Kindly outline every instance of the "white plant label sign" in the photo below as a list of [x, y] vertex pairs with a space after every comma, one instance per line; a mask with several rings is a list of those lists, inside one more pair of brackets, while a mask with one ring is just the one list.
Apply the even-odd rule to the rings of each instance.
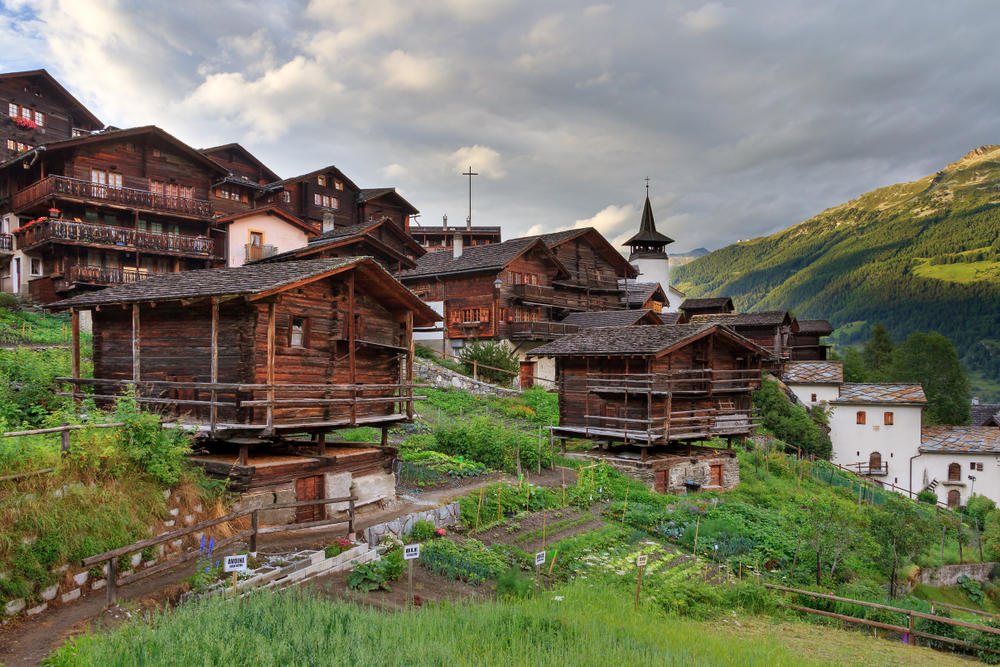
[[248, 570], [248, 558], [246, 554], [242, 555], [226, 556], [224, 563], [224, 572], [240, 572]]
[[417, 544], [405, 545], [404, 548], [404, 560], [414, 560], [419, 558], [420, 554], [420, 545], [418, 542]]
[[542, 551], [535, 554], [534, 562], [536, 566], [540, 566], [546, 562], [546, 551]]

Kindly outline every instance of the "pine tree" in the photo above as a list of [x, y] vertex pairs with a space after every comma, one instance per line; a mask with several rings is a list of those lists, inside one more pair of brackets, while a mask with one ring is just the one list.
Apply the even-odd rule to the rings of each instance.
[[887, 329], [881, 322], [877, 322], [872, 328], [871, 337], [864, 346], [862, 356], [869, 375], [877, 381], [885, 379], [893, 360], [894, 343]]

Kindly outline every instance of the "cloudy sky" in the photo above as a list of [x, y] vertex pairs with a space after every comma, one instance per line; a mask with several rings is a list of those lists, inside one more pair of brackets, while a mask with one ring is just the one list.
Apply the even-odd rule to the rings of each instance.
[[156, 124], [196, 147], [239, 141], [284, 177], [334, 163], [362, 187], [397, 186], [421, 212], [424, 225], [465, 220], [468, 182], [460, 174], [469, 164], [481, 174], [474, 181], [473, 223], [503, 226], [504, 236], [593, 224], [617, 241], [637, 227], [647, 175], [659, 228], [675, 239], [674, 252], [723, 244], [780, 229], [871, 189], [934, 172], [977, 145], [1000, 142], [1000, 89], [993, 47], [1000, 31], [1000, 5], [991, 0], [938, 3], [901, 0], [818, 2], [783, 0], [620, 2], [609, 4], [515, 0], [361, 0], [116, 2], [112, 0], [0, 0], [0, 71], [45, 67], [107, 123], [121, 127]]

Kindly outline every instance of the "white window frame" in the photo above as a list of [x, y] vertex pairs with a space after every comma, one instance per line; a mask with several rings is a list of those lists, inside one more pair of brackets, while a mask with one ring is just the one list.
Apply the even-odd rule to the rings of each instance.
[[[29, 257], [29, 275], [32, 277], [38, 277], [43, 275], [43, 271], [44, 267], [41, 258], [33, 257]], [[38, 272], [35, 271], [35, 264], [37, 261], [38, 265]]]

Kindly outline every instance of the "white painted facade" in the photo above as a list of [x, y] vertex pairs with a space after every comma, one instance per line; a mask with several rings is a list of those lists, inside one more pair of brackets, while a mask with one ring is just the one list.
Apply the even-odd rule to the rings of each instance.
[[[867, 466], [873, 453], [879, 453], [882, 465], [888, 467], [885, 475], [872, 475], [884, 483], [910, 488], [909, 458], [917, 455], [921, 440], [922, 416], [922, 405], [860, 403], [855, 403], [831, 403], [829, 420], [833, 447], [833, 461], [843, 466], [859, 463]], [[864, 413], [864, 424], [858, 424], [858, 413]], [[892, 425], [886, 425], [886, 413], [891, 413]], [[918, 486], [920, 478], [914, 478], [913, 483]]]
[[665, 253], [662, 258], [650, 257], [643, 257], [630, 260], [630, 263], [639, 271], [639, 275], [636, 279], [637, 282], [648, 283], [658, 282], [663, 289], [665, 293], [669, 293], [669, 259]]
[[[414, 328], [413, 337], [415, 342], [440, 352], [444, 351], [444, 331], [443, 324], [439, 323], [434, 326], [426, 328]], [[444, 302], [440, 300], [436, 301], [425, 301], [425, 303], [439, 315], [443, 321], [444, 313]]]
[[839, 386], [830, 384], [800, 384], [786, 383], [789, 388], [796, 397], [805, 405], [810, 408], [826, 402], [832, 401], [839, 397]]
[[251, 212], [232, 221], [228, 224], [227, 245], [227, 266], [234, 267], [243, 265], [247, 258], [246, 246], [252, 243], [251, 233], [260, 233], [260, 246], [274, 246], [276, 254], [303, 247], [309, 242], [305, 230], [265, 210], [257, 212]]
[[[965, 505], [972, 494], [985, 496], [1000, 504], [1000, 454], [980, 452], [924, 452], [914, 462], [914, 484], [921, 489], [938, 480], [934, 490], [940, 502], [949, 504], [949, 491], [958, 491], [958, 505]], [[959, 480], [949, 480], [949, 468], [953, 463], [959, 466]], [[975, 481], [969, 480], [970, 476], [976, 477]]]

